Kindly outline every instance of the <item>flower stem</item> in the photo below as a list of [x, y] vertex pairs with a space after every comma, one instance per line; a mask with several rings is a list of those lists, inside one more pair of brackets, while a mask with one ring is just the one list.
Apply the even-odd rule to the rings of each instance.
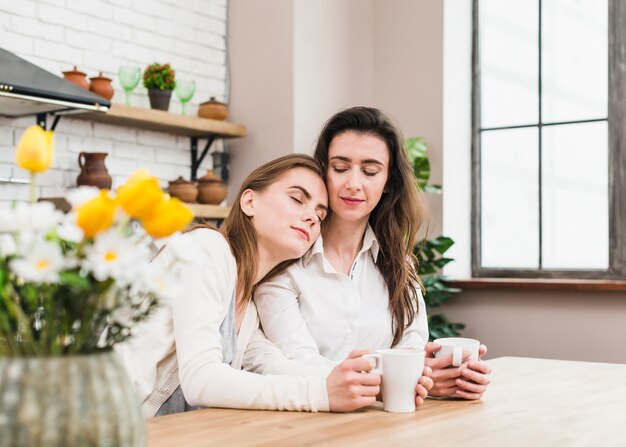
[[30, 175], [30, 202], [34, 204], [36, 201], [36, 185], [35, 172], [31, 172]]

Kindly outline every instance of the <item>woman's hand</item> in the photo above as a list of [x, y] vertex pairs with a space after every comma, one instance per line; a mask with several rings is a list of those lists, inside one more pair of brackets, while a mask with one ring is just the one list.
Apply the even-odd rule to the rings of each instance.
[[426, 365], [416, 387], [416, 396], [415, 400], [416, 404], [416, 408], [419, 408], [423, 403], [429, 392], [432, 388], [434, 383], [431, 377], [432, 373], [432, 369]]
[[[463, 362], [461, 366], [457, 367], [452, 367], [452, 356], [433, 358], [434, 353], [441, 349], [441, 346], [431, 342], [428, 342], [425, 347], [426, 353], [426, 365], [433, 369], [431, 377], [435, 383], [429, 393], [431, 396], [442, 397], [456, 396], [466, 399], [475, 400], [480, 399], [486, 390], [490, 381], [488, 376], [491, 372], [490, 367], [481, 361], [472, 361], [466, 363], [470, 356], [470, 353], [465, 353], [462, 360]], [[486, 346], [481, 345], [479, 351], [479, 358], [486, 354], [487, 350]]]
[[373, 404], [376, 400], [376, 396], [379, 394], [381, 377], [377, 374], [369, 373], [373, 367], [371, 360], [362, 356], [370, 352], [367, 350], [353, 350], [346, 359], [334, 368], [326, 379], [327, 390], [329, 401], [329, 407], [331, 412], [343, 412], [350, 411]]

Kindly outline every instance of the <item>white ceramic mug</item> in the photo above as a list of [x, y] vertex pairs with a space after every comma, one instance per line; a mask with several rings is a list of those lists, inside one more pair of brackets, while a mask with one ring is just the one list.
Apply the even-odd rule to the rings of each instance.
[[478, 340], [458, 337], [450, 337], [448, 338], [442, 338], [434, 340], [434, 343], [441, 345], [441, 349], [434, 354], [435, 357], [444, 357], [452, 355], [453, 359], [452, 364], [457, 367], [461, 365], [463, 358], [463, 353], [468, 351], [472, 354], [469, 360], [478, 360], [480, 342]]
[[370, 372], [382, 375], [382, 385], [383, 407], [385, 411], [400, 413], [415, 412], [416, 387], [424, 369], [425, 352], [406, 349], [385, 349], [363, 356], [376, 360], [375, 368]]

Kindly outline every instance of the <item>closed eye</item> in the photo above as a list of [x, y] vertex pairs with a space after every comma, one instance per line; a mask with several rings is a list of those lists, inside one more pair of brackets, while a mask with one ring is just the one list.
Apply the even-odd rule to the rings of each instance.
[[289, 197], [293, 198], [291, 199], [302, 205], [304, 203], [301, 200], [296, 197], [292, 196]]

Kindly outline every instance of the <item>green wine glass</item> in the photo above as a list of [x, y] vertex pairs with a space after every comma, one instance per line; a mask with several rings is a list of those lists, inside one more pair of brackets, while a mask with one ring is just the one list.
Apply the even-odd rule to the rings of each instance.
[[127, 65], [123, 65], [119, 67], [118, 75], [118, 79], [120, 84], [125, 92], [125, 105], [131, 105], [131, 93], [137, 86], [140, 80], [141, 74], [141, 70], [139, 66]]
[[186, 106], [195, 93], [195, 80], [184, 80], [186, 79], [178, 80], [177, 78], [176, 82], [175, 93], [181, 104], [181, 114], [186, 116]]

